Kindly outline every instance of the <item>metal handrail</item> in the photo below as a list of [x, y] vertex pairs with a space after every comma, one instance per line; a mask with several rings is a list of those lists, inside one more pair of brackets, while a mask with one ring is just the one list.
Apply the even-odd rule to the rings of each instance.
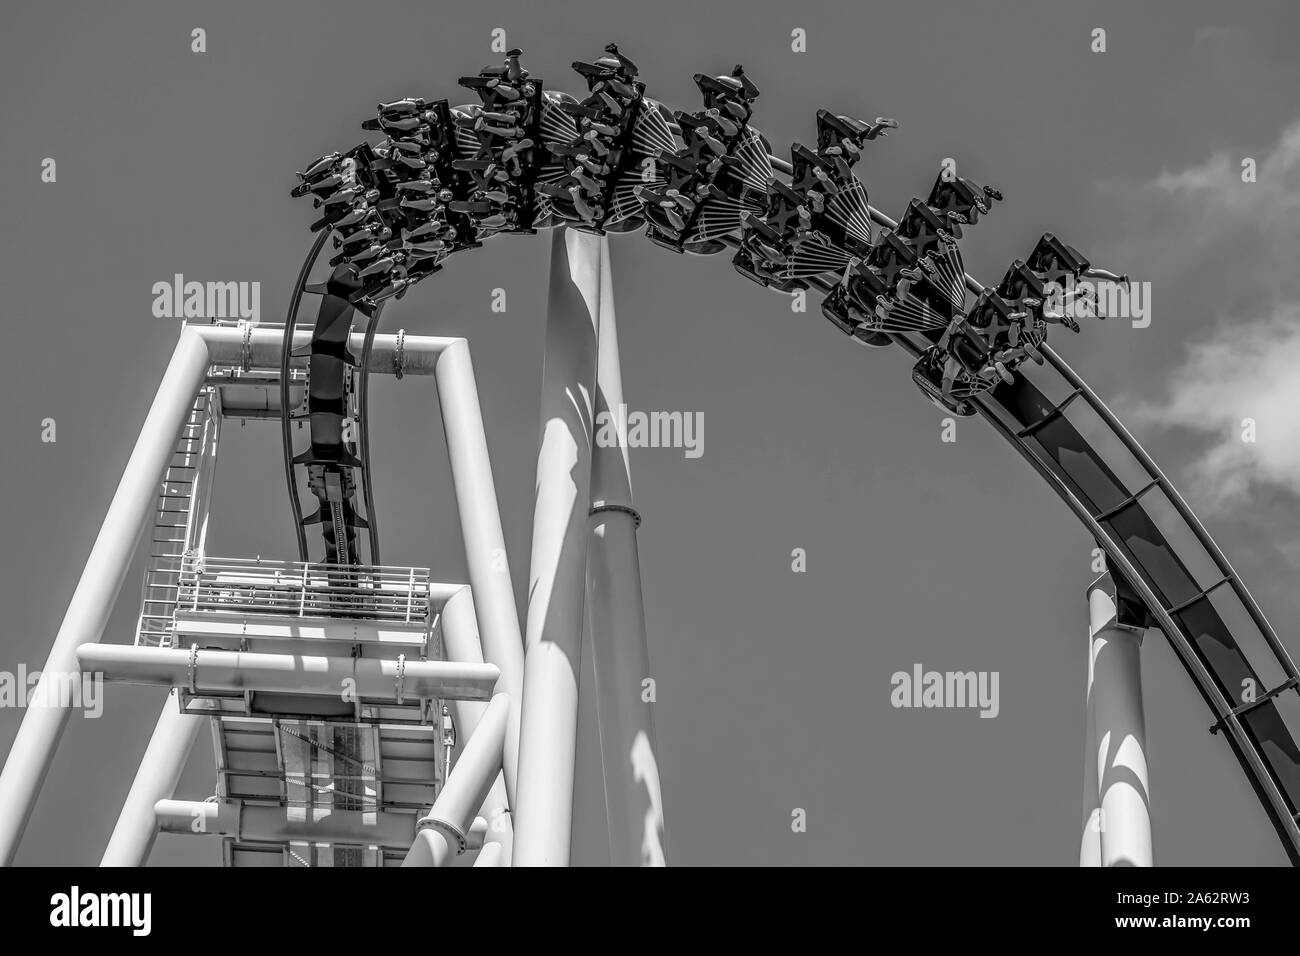
[[303, 617], [328, 617], [406, 622], [427, 621], [431, 610], [428, 569], [318, 564], [300, 562], [202, 558], [195, 556], [183, 562], [178, 581], [178, 599], [194, 613], [257, 613]]

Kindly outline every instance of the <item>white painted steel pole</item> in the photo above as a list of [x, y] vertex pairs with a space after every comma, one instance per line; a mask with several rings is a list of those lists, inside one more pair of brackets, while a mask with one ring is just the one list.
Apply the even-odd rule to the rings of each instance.
[[465, 550], [478, 631], [481, 637], [482, 658], [500, 668], [503, 690], [509, 695], [512, 709], [507, 731], [504, 765], [505, 783], [511, 806], [517, 806], [516, 785], [524, 663], [524, 650], [488, 450], [468, 343], [459, 340], [440, 351], [435, 373]]
[[1090, 626], [1097, 775], [1100, 812], [1100, 853], [1102, 866], [1153, 866], [1150, 814], [1150, 799], [1140, 662], [1143, 629], [1120, 623], [1115, 585], [1108, 573], [1093, 583], [1088, 593]]
[[336, 698], [351, 692], [360, 700], [407, 701], [422, 697], [451, 699], [490, 700], [499, 681], [500, 672], [493, 664], [361, 658], [219, 650], [208, 648], [190, 650], [127, 645], [87, 644], [76, 649], [76, 657], [87, 671], [102, 672], [106, 680], [167, 686], [190, 686], [195, 694], [255, 692], [312, 695]]
[[[445, 602], [440, 615], [445, 654], [449, 660], [471, 663], [483, 662], [483, 655], [470, 588], [463, 588]], [[489, 858], [491, 862], [476, 865], [510, 866], [513, 847], [513, 828], [505, 783], [504, 774], [498, 774], [480, 811], [486, 825], [482, 845], [495, 847]], [[462, 740], [471, 739], [485, 708], [484, 704], [466, 701], [449, 701], [458, 734]], [[517, 714], [518, 708], [511, 706], [511, 712]]]
[[191, 801], [162, 799], [152, 809], [161, 832], [190, 835], [211, 835], [236, 838], [247, 842], [276, 843], [303, 841], [354, 844], [383, 847], [396, 850], [408, 848], [416, 832], [416, 821], [410, 814], [389, 811], [322, 809], [311, 811], [304, 817], [296, 817], [285, 807], [232, 800]]
[[79, 645], [100, 640], [146, 523], [152, 516], [163, 477], [210, 361], [204, 339], [192, 327], [183, 329], [43, 668], [43, 676], [35, 691], [42, 705], [28, 706], [0, 776], [0, 865], [11, 864], [71, 712], [71, 706], [58, 693], [42, 692], [52, 677], [57, 683], [81, 672], [75, 653]]
[[596, 373], [602, 249], [600, 237], [567, 229], [553, 231], [547, 326], [541, 402], [541, 438], [538, 457], [525, 643], [526, 649], [517, 799], [515, 803], [515, 866], [565, 866], [569, 863], [573, 796], [590, 491], [593, 401]]
[[665, 828], [652, 711], [650, 673], [637, 542], [640, 517], [633, 505], [611, 266], [607, 238], [602, 240], [596, 405], [597, 415], [596, 442], [592, 452], [591, 527], [587, 557], [587, 634], [591, 641], [611, 858], [614, 866], [665, 865]]
[[159, 800], [172, 798], [199, 732], [207, 722], [206, 717], [181, 712], [178, 691], [174, 689], [167, 694], [151, 738], [100, 863], [101, 867], [139, 867], [145, 865], [159, 830], [154, 806]]
[[510, 710], [508, 696], [503, 693], [492, 698], [428, 813], [418, 823], [419, 828], [402, 866], [440, 866], [468, 848], [470, 831], [479, 807], [483, 805], [500, 770]]

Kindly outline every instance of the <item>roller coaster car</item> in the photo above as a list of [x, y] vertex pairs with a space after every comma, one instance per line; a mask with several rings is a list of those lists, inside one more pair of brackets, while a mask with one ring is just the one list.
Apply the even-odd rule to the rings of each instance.
[[954, 240], [949, 216], [940, 217], [929, 205], [917, 199], [912, 199], [898, 225], [897, 234], [909, 243], [918, 260], [924, 261], [937, 254], [943, 252], [947, 243]]
[[1070, 279], [1088, 278], [1127, 284], [1130, 278], [1125, 274], [1119, 274], [1095, 267], [1076, 249], [1049, 233], [1044, 233], [1025, 263], [1044, 283], [1055, 283], [1065, 286]]
[[539, 147], [542, 104], [542, 83], [529, 79], [529, 73], [519, 65], [520, 50], [508, 50], [506, 63], [498, 67], [485, 67], [477, 77], [461, 77], [458, 83], [478, 93], [483, 105], [473, 113], [453, 113], [454, 123], [477, 140], [479, 148], [473, 156], [460, 158], [452, 163], [454, 168], [468, 174], [474, 185], [462, 208], [452, 208], [469, 214], [475, 228], [475, 235], [509, 231], [533, 233], [534, 187], [538, 170], [544, 158]]
[[875, 310], [880, 302], [887, 298], [888, 289], [878, 273], [861, 259], [855, 259], [846, 269], [841, 280], [822, 301], [822, 314], [831, 322], [861, 343], [873, 347], [884, 347], [893, 343], [891, 337], [876, 326]]
[[861, 157], [865, 142], [887, 134], [888, 129], [898, 127], [897, 121], [879, 117], [873, 125], [848, 116], [834, 114], [824, 109], [819, 109], [816, 114], [817, 134], [817, 154], [841, 167], [841, 174], [846, 175]]
[[1064, 286], [1069, 279], [1077, 280], [1082, 274], [1090, 269], [1090, 263], [1080, 252], [1049, 233], [1044, 233], [1026, 261], [1026, 266], [1037, 275], [1044, 284], [1055, 283]]
[[485, 102], [490, 100], [495, 103], [511, 103], [520, 96], [527, 96], [536, 90], [522, 88], [537, 86], [528, 82], [529, 72], [521, 64], [522, 50], [516, 48], [507, 51], [505, 63], [498, 65], [490, 65], [482, 68], [477, 76], [466, 76], [458, 79], [458, 84], [478, 92]]
[[678, 111], [674, 114], [685, 146], [675, 154], [682, 161], [697, 169], [706, 169], [711, 173], [720, 168], [722, 157], [726, 155], [729, 142], [735, 138], [736, 133], [727, 133], [715, 119]]
[[759, 256], [755, 256], [751, 249], [742, 245], [736, 252], [732, 260], [733, 266], [738, 273], [764, 287], [784, 292], [793, 292], [801, 288], [807, 288], [806, 283], [800, 283], [795, 280], [784, 280], [773, 275], [768, 264]]
[[866, 263], [873, 268], [886, 289], [885, 296], [893, 296], [903, 271], [917, 266], [919, 261], [914, 249], [894, 231], [886, 229], [881, 232], [877, 242], [866, 259]]
[[995, 294], [986, 291], [977, 302], [970, 315], [953, 321], [937, 345], [948, 356], [939, 388], [950, 398], [962, 399], [989, 389], [1000, 379], [1008, 384], [1015, 379], [1007, 363], [1014, 358], [1008, 351], [1021, 354], [1007, 345], [1006, 333], [1012, 321], [1004, 309], [1000, 309]]
[[647, 236], [655, 243], [678, 252], [704, 250], [691, 247], [709, 246], [711, 251], [720, 251], [726, 246], [721, 243], [697, 243], [690, 240], [689, 231], [699, 205], [707, 199], [724, 197], [723, 192], [708, 179], [698, 175], [679, 157], [670, 154], [660, 156], [660, 165], [666, 175], [666, 184], [658, 188], [645, 185], [637, 187], [636, 194], [642, 203], [647, 225]]
[[838, 285], [821, 301], [821, 314], [847, 335], [854, 335], [866, 321], [866, 317], [842, 284]]
[[296, 199], [311, 194], [317, 200], [316, 205], [320, 205], [320, 201], [341, 190], [357, 186], [368, 188], [372, 183], [366, 178], [359, 162], [360, 158], [369, 153], [369, 147], [363, 144], [344, 154], [335, 152], [318, 158], [306, 170], [296, 173], [301, 181], [291, 189], [290, 195]]
[[787, 294], [808, 288], [808, 284], [802, 280], [776, 274], [787, 265], [791, 245], [781, 234], [761, 218], [752, 214], [746, 214], [742, 219], [741, 243], [733, 260], [733, 265], [738, 273], [764, 286]]
[[791, 244], [797, 241], [801, 235], [807, 231], [812, 221], [812, 214], [804, 197], [800, 193], [778, 181], [774, 181], [770, 184], [766, 199], [764, 216], [750, 216], [754, 223], [757, 237], [780, 249], [785, 254], [789, 254]]
[[[678, 111], [674, 115], [684, 146], [676, 151], [662, 149], [657, 156], [664, 182], [663, 186], [638, 185], [634, 192], [643, 205], [648, 237], [657, 244], [670, 249], [705, 255], [719, 253], [727, 247], [721, 234], [732, 231], [711, 220], [707, 231], [697, 228], [701, 206], [710, 200], [731, 200], [742, 208], [734, 211], [736, 229], [740, 228], [745, 205], [760, 209], [766, 205], [768, 178], [758, 188], [753, 181], [753, 166], [730, 152], [745, 137], [746, 146], [767, 150], [768, 144], [759, 136], [757, 145], [746, 132], [750, 101], [759, 94], [738, 66], [731, 76], [713, 78], [697, 74], [696, 81], [705, 95], [705, 111], [689, 115]], [[725, 218], [733, 215], [734, 206], [723, 213]]]
[[422, 98], [406, 98], [391, 103], [379, 104], [377, 108], [378, 116], [363, 121], [361, 125], [364, 130], [385, 132], [394, 135], [411, 135], [418, 138], [420, 128], [429, 124], [433, 118], [429, 112], [430, 104]]
[[620, 52], [616, 44], [610, 43], [603, 48], [608, 55], [598, 58], [593, 64], [575, 60], [571, 67], [587, 80], [589, 88], [593, 93], [608, 92], [622, 99], [637, 98], [644, 89], [644, 84], [634, 80], [640, 72], [632, 61]]
[[845, 254], [846, 258], [868, 256], [874, 246], [875, 238], [866, 188], [852, 173], [847, 165], [833, 165], [799, 144], [794, 144], [791, 149], [795, 193], [807, 210], [808, 220], [804, 227], [821, 234], [834, 247]]
[[1028, 313], [1019, 343], [1037, 363], [1042, 364], [1044, 360], [1036, 349], [1046, 339], [1046, 323], [1042, 316], [1042, 310], [1046, 295], [1044, 284], [1034, 272], [1021, 260], [1017, 259], [1010, 266], [995, 290], [999, 297], [1009, 304], [1013, 310]]
[[791, 179], [791, 188], [801, 194], [816, 191], [829, 198], [852, 181], [852, 173], [846, 169], [842, 177], [835, 165], [817, 153], [798, 143], [791, 145], [792, 170]]
[[700, 239], [687, 239], [682, 242], [681, 252], [704, 256], [716, 255], [726, 251], [728, 247], [726, 243], [720, 240], [712, 239], [708, 240]]
[[961, 237], [960, 224], [975, 224], [980, 216], [990, 211], [992, 202], [1002, 198], [1001, 192], [991, 187], [981, 187], [970, 180], [960, 177], [952, 177], [941, 171], [926, 202], [938, 215], [954, 223], [948, 229], [957, 238]]
[[648, 208], [646, 215], [647, 222], [645, 236], [652, 242], [661, 247], [673, 252], [680, 254], [684, 253], [684, 242], [675, 230], [665, 229], [658, 224]]
[[991, 352], [995, 354], [1005, 349], [1018, 347], [1025, 313], [1016, 313], [1004, 299], [994, 291], [985, 289], [977, 298], [967, 314], [964, 325], [973, 330], [983, 341]]
[[759, 89], [745, 76], [742, 65], [737, 64], [729, 75], [713, 77], [706, 74], [695, 74], [694, 80], [704, 97], [706, 111], [713, 111], [732, 122], [746, 124], [752, 114], [752, 103], [759, 95]]
[[[573, 119], [578, 134], [569, 144], [550, 144], [549, 149], [564, 165], [567, 175], [559, 180], [536, 187], [542, 194], [549, 197], [555, 213], [575, 228], [598, 234], [605, 232], [616, 205], [614, 190], [629, 167], [634, 128], [640, 115], [645, 85], [635, 79], [638, 69], [610, 43], [605, 49], [609, 56], [598, 58], [595, 63], [574, 62], [573, 68], [587, 80], [590, 96], [581, 103], [566, 97], [558, 106]], [[638, 217], [623, 215], [614, 225], [625, 230], [639, 227]]]
[[945, 349], [936, 345], [926, 350], [914, 365], [912, 374], [913, 380], [927, 398], [939, 408], [960, 417], [968, 417], [975, 414], [977, 408], [969, 401], [954, 395], [944, 387], [945, 371], [949, 363], [949, 357]]
[[1009, 303], [1020, 306], [1040, 305], [1046, 293], [1043, 281], [1026, 264], [1024, 260], [1017, 259], [1011, 264], [996, 288], [997, 294]]

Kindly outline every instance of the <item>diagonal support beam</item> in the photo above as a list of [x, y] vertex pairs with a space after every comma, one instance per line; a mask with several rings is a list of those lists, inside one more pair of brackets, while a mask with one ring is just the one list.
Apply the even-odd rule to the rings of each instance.
[[141, 867], [147, 862], [158, 831], [155, 803], [172, 798], [199, 732], [209, 722], [205, 717], [181, 711], [178, 691], [173, 689], [167, 695], [151, 738], [100, 863], [100, 867]]
[[0, 776], [0, 865], [11, 865], [72, 709], [57, 693], [41, 693], [47, 682], [70, 679], [81, 670], [75, 652], [79, 645], [100, 640], [135, 551], [142, 530], [152, 516], [159, 487], [210, 361], [208, 347], [196, 328], [185, 327], [181, 335], [136, 442], [47, 659], [35, 692], [44, 705], [27, 709]]

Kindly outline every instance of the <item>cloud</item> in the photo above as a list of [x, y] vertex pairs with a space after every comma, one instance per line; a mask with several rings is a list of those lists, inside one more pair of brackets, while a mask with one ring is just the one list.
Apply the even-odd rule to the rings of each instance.
[[[1109, 221], [1108, 261], [1129, 262], [1134, 278], [1154, 281], [1167, 318], [1172, 308], [1187, 333], [1198, 317], [1213, 319], [1226, 307], [1265, 317], [1286, 301], [1300, 300], [1300, 121], [1285, 128], [1276, 143], [1263, 150], [1242, 147], [1216, 150], [1209, 157], [1184, 169], [1163, 169], [1154, 178], [1141, 182], [1109, 182], [1102, 185]], [[1242, 182], [1242, 159], [1256, 159], [1256, 182]], [[1220, 303], [1207, 311], [1206, 303]]]
[[1300, 122], [1296, 122], [1283, 131], [1277, 143], [1263, 157], [1251, 156], [1257, 160], [1256, 182], [1242, 182], [1242, 162], [1247, 155], [1231, 155], [1220, 149], [1204, 163], [1176, 173], [1162, 171], [1155, 180], [1154, 188], [1185, 202], [1205, 204], [1198, 210], [1203, 218], [1227, 217], [1238, 222], [1256, 222], [1295, 235], [1296, 223], [1292, 217], [1300, 207]]
[[1250, 498], [1253, 491], [1264, 484], [1300, 496], [1300, 357], [1300, 305], [1289, 304], [1267, 318], [1239, 323], [1228, 320], [1214, 336], [1191, 345], [1164, 400], [1137, 405], [1133, 413], [1138, 420], [1166, 427], [1187, 429], [1205, 438], [1205, 443], [1191, 476], [1195, 497], [1216, 511], [1224, 511]]
[[[1194, 433], [1201, 449], [1190, 470], [1193, 495], [1214, 510], [1225, 511], [1262, 489], [1300, 496], [1300, 278], [1300, 125], [1298, 121], [1284, 130], [1275, 145], [1257, 157], [1257, 182], [1241, 182], [1241, 156], [1220, 150], [1202, 162], [1182, 170], [1164, 172], [1128, 192], [1133, 216], [1149, 225], [1130, 234], [1130, 242], [1163, 244], [1163, 253], [1152, 263], [1158, 271], [1157, 288], [1174, 289], [1180, 319], [1198, 312], [1211, 321], [1198, 332], [1191, 322], [1182, 323], [1190, 340], [1163, 399], [1129, 403], [1140, 421]], [[1256, 442], [1243, 441], [1243, 420], [1255, 422]]]

